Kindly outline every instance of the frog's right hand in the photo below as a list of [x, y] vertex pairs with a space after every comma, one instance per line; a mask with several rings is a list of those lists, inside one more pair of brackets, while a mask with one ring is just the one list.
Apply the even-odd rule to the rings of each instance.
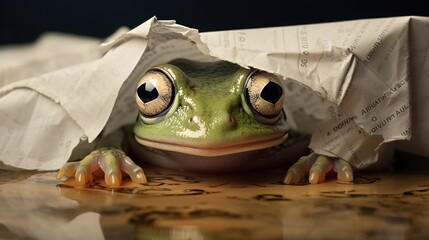
[[60, 169], [56, 178], [61, 181], [64, 177], [69, 178], [75, 177], [76, 184], [82, 186], [93, 181], [93, 174], [101, 169], [104, 174], [104, 178], [108, 187], [117, 187], [121, 185], [122, 177], [122, 172], [128, 174], [133, 182], [144, 184], [147, 180], [142, 168], [137, 165], [121, 150], [115, 147], [104, 147], [93, 151], [83, 159], [77, 162], [71, 162], [67, 163]]
[[324, 182], [327, 174], [332, 171], [337, 173], [337, 178], [338, 182], [346, 182], [348, 183], [353, 181], [353, 169], [351, 165], [346, 161], [342, 159], [332, 158], [325, 156], [316, 154], [314, 152], [309, 155], [301, 157], [297, 162], [290, 167], [284, 180], [284, 184], [294, 184], [299, 182], [305, 175], [309, 175], [309, 182], [313, 184]]

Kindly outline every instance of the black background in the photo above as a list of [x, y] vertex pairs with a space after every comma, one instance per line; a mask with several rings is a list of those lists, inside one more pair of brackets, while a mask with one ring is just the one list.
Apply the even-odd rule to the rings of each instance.
[[199, 29], [201, 32], [219, 30], [291, 25], [368, 18], [413, 15], [428, 16], [429, 10], [425, 1], [353, 1], [349, 0], [341, 1], [266, 1], [262, 0], [242, 1], [223, 0], [215, 1], [101, 1], [80, 1], [49, 0], [43, 1], [30, 0], [6, 1], [0, 0], [0, 45], [33, 41], [42, 33], [48, 31], [58, 31], [103, 38], [108, 36], [121, 26], [126, 26], [133, 28], [151, 17], [156, 16], [160, 19], [174, 19], [180, 24]]

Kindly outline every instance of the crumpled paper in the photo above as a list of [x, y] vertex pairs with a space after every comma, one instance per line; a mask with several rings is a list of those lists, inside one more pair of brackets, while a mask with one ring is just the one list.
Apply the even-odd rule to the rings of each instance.
[[[92, 142], [101, 132], [108, 133], [122, 125], [132, 123], [137, 113], [134, 103], [134, 90], [138, 76], [155, 64], [166, 62], [179, 57], [202, 61], [227, 60], [245, 67], [252, 67], [278, 74], [284, 78], [287, 96], [285, 103], [286, 114], [292, 127], [313, 134], [310, 146], [316, 153], [345, 159], [357, 168], [363, 168], [377, 161], [379, 155], [377, 150], [381, 144], [399, 140], [410, 140], [419, 144], [401, 144], [401, 149], [429, 156], [429, 151], [418, 147], [423, 146], [429, 129], [429, 114], [424, 109], [429, 94], [427, 90], [429, 71], [429, 17], [402, 17], [360, 20], [319, 24], [200, 33], [195, 29], [179, 25], [172, 21], [161, 21], [154, 17], [130, 31], [122, 29], [100, 44], [97, 40], [84, 38], [57, 36], [68, 40], [64, 43], [57, 43], [58, 51], [49, 44], [42, 48], [43, 38], [31, 46], [0, 49], [0, 160], [6, 166], [28, 169], [50, 170], [60, 168], [70, 157], [73, 150], [88, 141]], [[49, 34], [44, 41], [54, 40]]]

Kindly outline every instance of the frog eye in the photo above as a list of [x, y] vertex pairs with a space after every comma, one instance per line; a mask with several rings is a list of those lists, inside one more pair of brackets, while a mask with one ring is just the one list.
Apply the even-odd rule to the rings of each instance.
[[269, 124], [273, 124], [281, 118], [284, 98], [284, 92], [282, 86], [281, 81], [276, 75], [261, 71], [255, 70], [250, 73], [245, 83], [244, 87], [243, 96], [245, 103], [250, 111], [250, 114], [254, 116], [257, 120], [263, 123]]
[[174, 82], [169, 75], [160, 69], [154, 68], [144, 74], [138, 83], [135, 97], [142, 119], [147, 123], [152, 123], [157, 122], [162, 119], [161, 117], [165, 116], [169, 109], [172, 105], [174, 101], [175, 97], [175, 89]]

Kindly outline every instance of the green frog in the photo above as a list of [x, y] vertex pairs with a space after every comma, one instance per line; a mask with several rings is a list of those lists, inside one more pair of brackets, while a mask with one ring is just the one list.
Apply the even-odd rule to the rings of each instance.
[[[282, 163], [282, 157], [272, 158], [266, 151], [271, 152], [278, 146], [284, 144], [290, 132], [283, 109], [285, 94], [281, 78], [276, 75], [256, 69], [247, 69], [225, 61], [207, 62], [198, 62], [182, 59], [178, 59], [171, 62], [154, 66], [142, 75], [138, 82], [135, 94], [135, 99], [139, 112], [135, 125], [113, 133], [101, 139], [96, 149], [80, 161], [66, 163], [59, 171], [56, 179], [70, 178], [74, 177], [77, 185], [84, 185], [93, 181], [93, 176], [104, 177], [106, 184], [111, 187], [117, 187], [121, 185], [123, 174], [128, 175], [133, 182], [144, 184], [147, 180], [145, 173], [126, 153], [131, 153], [137, 158], [149, 163], [169, 168], [187, 171], [221, 172], [254, 169], [260, 169]], [[339, 181], [352, 181], [353, 177], [352, 167], [344, 160], [325, 157], [312, 153], [302, 157], [290, 167], [284, 179], [285, 184], [296, 184], [308, 175], [311, 183], [323, 182], [328, 171], [336, 171]]]

